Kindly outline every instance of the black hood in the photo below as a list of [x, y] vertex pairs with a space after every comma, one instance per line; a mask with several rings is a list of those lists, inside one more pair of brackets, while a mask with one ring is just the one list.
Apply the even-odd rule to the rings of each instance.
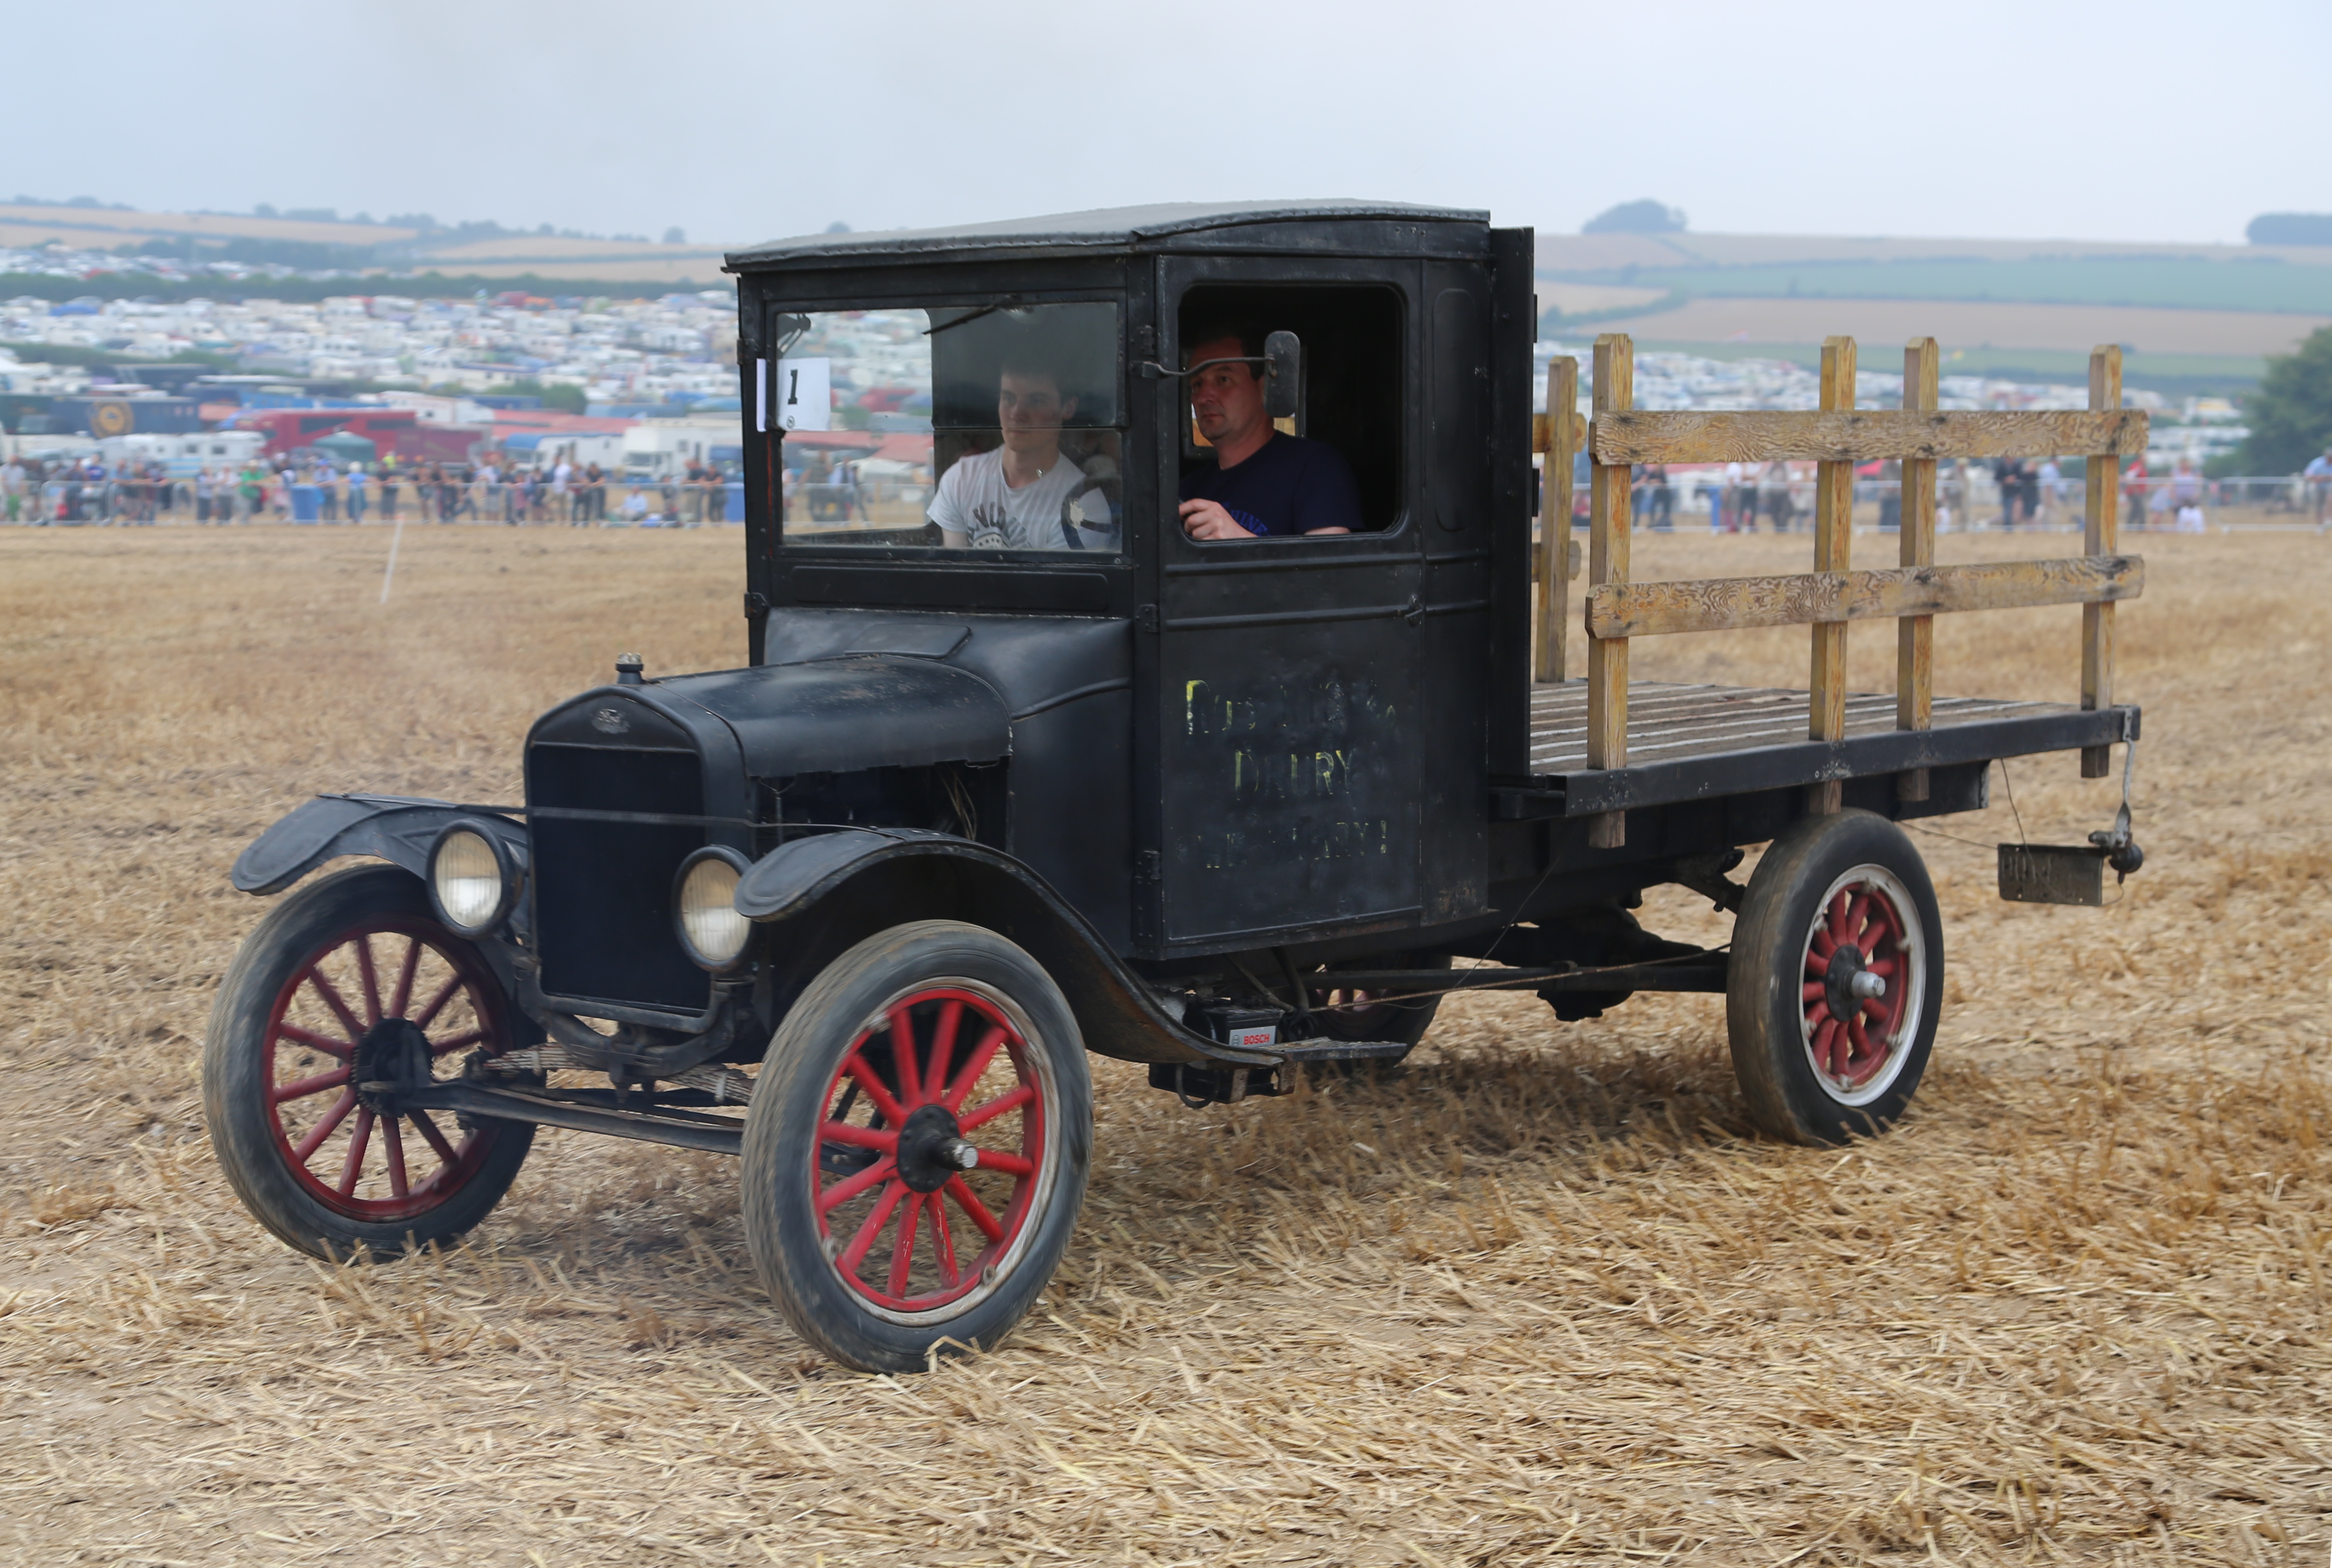
[[1011, 724], [1006, 700], [994, 685], [967, 670], [921, 657], [864, 654], [805, 663], [669, 678], [651, 687], [676, 704], [693, 705], [716, 715], [735, 733], [749, 776], [769, 778], [884, 766], [920, 766], [946, 761], [992, 761], [1010, 755]]

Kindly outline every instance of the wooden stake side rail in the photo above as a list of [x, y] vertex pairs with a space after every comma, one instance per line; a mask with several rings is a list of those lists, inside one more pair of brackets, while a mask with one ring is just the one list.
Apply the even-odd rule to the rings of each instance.
[[1559, 423], [1551, 414], [1534, 415], [1533, 451], [1545, 454], [1541, 479], [1540, 533], [1534, 574], [1538, 585], [1539, 612], [1534, 631], [1534, 680], [1543, 684], [1565, 680], [1570, 582], [1576, 573], [1572, 540], [1574, 456], [1584, 436], [1583, 424], [1575, 412], [1578, 362], [1566, 358], [1549, 362], [1547, 400], [1549, 408], [1563, 415]]
[[[2081, 712], [2112, 711], [2113, 604], [2143, 591], [2143, 561], [2117, 553], [2119, 458], [2147, 447], [2147, 415], [2120, 407], [2120, 349], [2108, 344], [2092, 353], [2088, 412], [1945, 412], [1938, 409], [1940, 353], [1934, 339], [1913, 339], [1906, 352], [1903, 409], [1856, 411], [1856, 341], [1835, 336], [1823, 343], [1819, 412], [1648, 412], [1632, 408], [1633, 343], [1625, 333], [1598, 337], [1587, 446], [1591, 465], [1585, 766], [1599, 772], [1629, 769], [1629, 640], [1635, 636], [1802, 625], [1811, 627], [1811, 672], [1805, 704], [1807, 741], [1835, 746], [1845, 739], [1847, 629], [1850, 620], [1885, 617], [1898, 619], [1897, 730], [1917, 735], [1934, 724], [1932, 617], [1938, 613], [2068, 604], [2084, 607]], [[1638, 464], [1757, 462], [1817, 460], [1814, 571], [1795, 576], [1637, 584], [1629, 581], [1631, 469]], [[2088, 458], [2087, 554], [2064, 559], [1939, 567], [1933, 562], [1938, 459], [2043, 456], [2071, 452]], [[1902, 462], [1900, 567], [1884, 571], [1849, 570], [1854, 465], [1875, 459]], [[1544, 617], [1568, 598], [1556, 529], [1542, 524], [1542, 650], [1554, 635]], [[1624, 811], [1608, 808], [1591, 824], [1590, 845], [1614, 848], [1624, 843]], [[1568, 446], [1569, 424], [1553, 403], [1533, 433], [1540, 448]], [[2104, 776], [2109, 749], [2085, 731], [2078, 739], [2084, 778]], [[1817, 775], [1806, 805], [1817, 813], [1841, 809], [1836, 776]], [[1901, 798], [1926, 799], [1927, 760], [1907, 760]], [[1562, 679], [1562, 655], [1540, 655], [1540, 681]], [[1542, 484], [1550, 503], [1568, 497], [1568, 466], [1561, 483]]]
[[1585, 607], [1589, 636], [1604, 638], [1846, 622], [1864, 618], [1926, 617], [1940, 613], [2107, 602], [2140, 597], [2144, 576], [2142, 557], [2111, 556], [1732, 578], [1605, 585], [1590, 590]]
[[[1627, 766], [1629, 645], [1625, 640], [1591, 639], [1588, 645], [1587, 760], [1590, 767], [1601, 770], [1623, 769]], [[1590, 588], [1625, 583], [1629, 578], [1631, 534], [1631, 473], [1629, 467], [1597, 464], [1591, 468]], [[1632, 406], [1633, 341], [1626, 334], [1603, 334], [1595, 343], [1592, 406], [1598, 415]], [[1616, 811], [1601, 816], [1591, 825], [1589, 841], [1592, 847], [1613, 848], [1624, 845], [1625, 814]]]
[[[2094, 711], [2112, 707], [2112, 679], [2115, 651], [2115, 612], [2109, 601], [2085, 605], [2083, 615], [2082, 707]], [[2084, 548], [2092, 557], [2108, 554], [2118, 548], [2119, 464], [2092, 462], [2088, 464]], [[2089, 397], [2092, 409], [2119, 407], [2122, 393], [2122, 363], [2118, 345], [2101, 348], [2092, 354], [2089, 378]], [[2094, 745], [2082, 751], [2080, 772], [2083, 778], [2110, 777], [2110, 748]]]
[[[1932, 725], [1933, 616], [1907, 615], [1898, 621], [1897, 688], [1897, 728], [1916, 732]], [[1898, 525], [1900, 566], [1907, 571], [1933, 567], [1936, 521], [1936, 461], [1912, 457], [1902, 462]], [[1940, 400], [1940, 349], [1935, 338], [1915, 339], [1905, 347], [1903, 408], [1915, 412], [1936, 410]], [[1928, 799], [1930, 780], [1926, 770], [1914, 770], [1899, 785], [1900, 797], [1911, 802]]]
[[1613, 464], [1707, 464], [1798, 460], [1849, 462], [2081, 455], [2142, 456], [2149, 442], [2149, 415], [2143, 410], [2119, 409], [2094, 412], [1903, 411], [1622, 411], [1596, 415], [1590, 428], [1590, 451], [1593, 462]]
[[[1847, 626], [1842, 620], [1814, 622], [1811, 627], [1808, 735], [1811, 741], [1834, 742], [1844, 738], [1846, 717]], [[1818, 464], [1813, 565], [1816, 574], [1844, 574], [1850, 563], [1854, 464], [1849, 461], [1825, 460]], [[1824, 341], [1821, 362], [1820, 403], [1822, 415], [1836, 416], [1854, 409], [1857, 384], [1857, 349], [1852, 337], [1831, 337]], [[1807, 807], [1815, 813], [1834, 814], [1842, 809], [1841, 782], [1829, 779], [1811, 787]]]

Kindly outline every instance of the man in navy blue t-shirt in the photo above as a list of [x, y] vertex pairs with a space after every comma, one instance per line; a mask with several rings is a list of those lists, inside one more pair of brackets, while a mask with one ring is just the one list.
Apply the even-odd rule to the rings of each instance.
[[1279, 434], [1266, 413], [1265, 379], [1256, 366], [1240, 361], [1262, 353], [1237, 330], [1206, 330], [1188, 352], [1190, 364], [1203, 367], [1190, 374], [1190, 403], [1199, 431], [1211, 445], [1217, 465], [1193, 471], [1181, 480], [1180, 514], [1187, 534], [1196, 540], [1244, 540], [1262, 535], [1346, 534], [1362, 527], [1357, 483], [1341, 454], [1325, 444]]

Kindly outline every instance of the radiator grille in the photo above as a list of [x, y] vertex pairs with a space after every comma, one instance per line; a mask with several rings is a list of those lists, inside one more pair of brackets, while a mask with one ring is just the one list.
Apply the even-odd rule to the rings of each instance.
[[[703, 827], [626, 820], [581, 819], [536, 814], [530, 817], [535, 921], [545, 992], [557, 997], [585, 998], [696, 1013], [709, 1004], [711, 978], [687, 957], [674, 932], [671, 884], [683, 859], [708, 840]], [[693, 817], [702, 813], [702, 763], [693, 751], [540, 743], [530, 749], [527, 795], [531, 812], [543, 808]]]

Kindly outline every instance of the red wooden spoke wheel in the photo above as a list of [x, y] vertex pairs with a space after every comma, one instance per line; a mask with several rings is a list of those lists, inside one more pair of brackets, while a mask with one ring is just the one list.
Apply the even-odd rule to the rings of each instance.
[[933, 1353], [998, 1344], [1038, 1298], [1072, 1231], [1090, 1165], [1091, 1090], [1075, 1018], [1047, 974], [1027, 952], [994, 932], [961, 923], [927, 920], [870, 935], [826, 968], [787, 1012], [773, 1038], [748, 1113], [742, 1162], [744, 1227], [761, 1280], [788, 1320], [807, 1339], [845, 1363], [874, 1371], [921, 1371]]
[[1916, 980], [1906, 942], [1907, 896], [1890, 876], [1874, 867], [1843, 878], [1825, 902], [1809, 933], [1801, 995], [1804, 1009], [1805, 1041], [1811, 1061], [1839, 1097], [1850, 1103], [1869, 1093], [1900, 1056], [1908, 984]]
[[1753, 1114], [1772, 1133], [1802, 1143], [1829, 1143], [1880, 1130], [1901, 1115], [1922, 1077], [1939, 1021], [1943, 965], [1941, 923], [1931, 884], [1915, 848], [1897, 826], [1867, 811], [1802, 817], [1768, 848], [1752, 880], [1736, 924], [1727, 978], [1727, 1020], [1736, 1073]]
[[903, 1314], [927, 1313], [959, 1300], [980, 1286], [984, 1272], [1008, 1252], [1024, 1229], [1047, 1160], [1044, 1095], [1025, 1037], [995, 999], [961, 987], [935, 986], [915, 990], [887, 1006], [883, 1020], [859, 1032], [832, 1078], [813, 1161], [819, 1225], [827, 1254], [845, 1282], [875, 1306]]
[[419, 879], [394, 867], [369, 865], [319, 879], [281, 901], [246, 942], [219, 996], [205, 1046], [205, 1095], [212, 1137], [228, 1177], [255, 1217], [294, 1248], [345, 1259], [362, 1247], [381, 1257], [460, 1235], [499, 1202], [529, 1150], [534, 1132], [530, 1125], [483, 1119], [473, 1124], [401, 1104], [400, 1092], [457, 1075], [471, 1051], [499, 1055], [514, 1044], [512, 1009], [478, 949], [435, 920]]
[[281, 985], [268, 1026], [269, 1111], [278, 1153], [302, 1186], [324, 1206], [355, 1219], [385, 1222], [412, 1219], [445, 1201], [484, 1168], [492, 1146], [510, 1123], [487, 1121], [469, 1129], [441, 1122], [425, 1110], [397, 1107], [395, 1088], [457, 1075], [464, 1052], [479, 1049], [498, 1056], [511, 1044], [495, 979], [473, 950], [432, 921], [391, 915], [363, 918], [317, 944]]

